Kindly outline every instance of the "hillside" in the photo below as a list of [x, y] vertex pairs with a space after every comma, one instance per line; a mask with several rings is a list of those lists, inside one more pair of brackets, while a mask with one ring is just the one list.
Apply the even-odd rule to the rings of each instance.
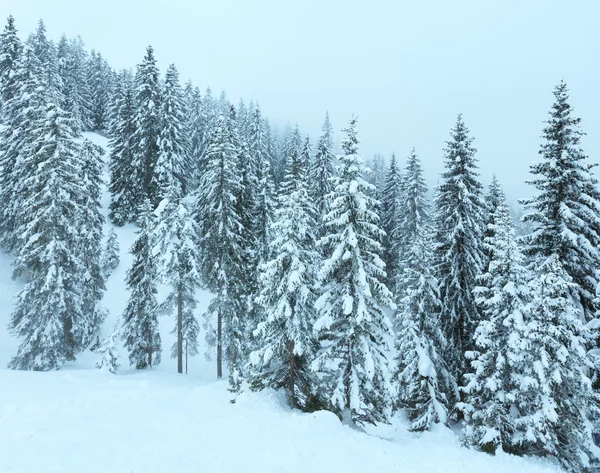
[[[341, 424], [333, 414], [326, 412], [307, 414], [289, 410], [281, 394], [273, 392], [252, 393], [245, 391], [233, 405], [226, 381], [214, 381], [214, 366], [201, 356], [190, 359], [189, 375], [176, 375], [176, 362], [167, 356], [174, 338], [170, 333], [174, 323], [173, 317], [162, 319], [163, 361], [159, 367], [144, 372], [128, 369], [126, 355], [121, 358], [122, 367], [116, 376], [94, 369], [95, 354], [86, 351], [76, 361], [55, 372], [15, 372], [0, 368], [0, 473], [189, 472], [347, 472], [490, 473], [511, 471], [536, 473], [561, 471], [550, 463], [537, 459], [525, 459], [503, 454], [493, 457], [461, 447], [457, 436], [448, 428], [436, 427], [431, 433], [415, 434], [406, 431], [407, 424], [399, 414], [391, 424], [368, 428], [366, 434]], [[124, 277], [131, 260], [128, 250], [134, 238], [135, 227], [116, 228], [120, 244], [121, 264], [108, 280], [103, 305], [111, 312], [103, 328], [106, 335], [122, 312], [127, 300]], [[11, 279], [10, 256], [0, 254], [0, 367], [5, 367], [18, 342], [7, 333], [6, 327], [20, 283]], [[205, 309], [210, 295], [201, 293], [198, 315]], [[86, 134], [93, 141], [106, 147], [106, 140], [98, 135]], [[109, 199], [105, 192], [105, 209]]]

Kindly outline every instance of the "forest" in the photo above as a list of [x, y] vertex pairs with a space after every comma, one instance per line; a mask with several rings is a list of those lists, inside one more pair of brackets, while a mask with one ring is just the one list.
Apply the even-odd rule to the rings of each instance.
[[[55, 371], [90, 348], [97, 356], [97, 367], [115, 373], [125, 365], [144, 371], [160, 364], [164, 349], [177, 360], [177, 373], [187, 373], [188, 358], [205, 352], [214, 362], [216, 378], [227, 377], [231, 403], [244, 391], [283, 390], [290, 407], [306, 412], [328, 410], [355, 427], [387, 422], [398, 410], [406, 413], [412, 431], [428, 431], [436, 423], [457, 429], [464, 446], [485, 452], [555, 458], [568, 472], [591, 472], [600, 463], [600, 380], [598, 376], [598, 339], [600, 300], [600, 193], [593, 163], [581, 147], [582, 130], [563, 80], [548, 95], [553, 98], [528, 181], [532, 196], [521, 199], [523, 222], [517, 222], [498, 179], [485, 188], [480, 180], [474, 139], [460, 113], [452, 125], [442, 155], [444, 170], [436, 187], [428, 188], [418, 151], [366, 159], [360, 155], [360, 118], [352, 116], [336, 130], [325, 111], [321, 136], [307, 137], [295, 125], [275, 126], [253, 101], [232, 104], [227, 97], [182, 81], [174, 63], [162, 74], [152, 46], [132, 69], [115, 71], [99, 51], [88, 51], [81, 38], [49, 39], [43, 21], [23, 40], [11, 15], [0, 36], [0, 247], [13, 257], [13, 277], [23, 281], [8, 328], [20, 344], [8, 367], [14, 370]], [[130, 299], [110, 334], [101, 332], [108, 313], [101, 303], [109, 276], [119, 264], [119, 245], [114, 227], [137, 225], [125, 282]], [[174, 346], [163, 347], [158, 329], [160, 319], [173, 314]], [[109, 138], [109, 152], [82, 136], [91, 131]], [[202, 289], [213, 295], [207, 310], [199, 315], [197, 292]], [[104, 215], [101, 199], [103, 184], [111, 191], [107, 220]], [[169, 288], [167, 297], [157, 297], [159, 284]], [[106, 161], [111, 179], [102, 180]], [[123, 346], [129, 359], [118, 357]]]

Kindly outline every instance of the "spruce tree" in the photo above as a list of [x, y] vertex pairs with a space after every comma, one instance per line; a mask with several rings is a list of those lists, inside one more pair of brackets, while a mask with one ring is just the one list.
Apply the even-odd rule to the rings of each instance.
[[27, 275], [27, 283], [17, 296], [17, 303], [10, 322], [10, 330], [22, 340], [17, 353], [8, 366], [14, 369], [37, 370], [56, 369], [67, 361], [74, 360], [76, 353], [81, 350], [87, 334], [93, 331], [92, 320], [85, 312], [81, 295], [83, 264], [81, 257], [77, 226], [81, 212], [81, 197], [85, 189], [81, 184], [79, 158], [80, 149], [75, 141], [74, 124], [67, 114], [54, 104], [46, 105], [45, 113], [37, 118], [37, 134], [31, 137], [36, 140], [30, 146], [31, 152], [23, 157], [22, 167], [33, 172], [20, 174], [23, 179], [22, 188], [29, 190], [20, 202], [22, 215], [19, 220], [19, 251], [15, 263], [14, 277]]
[[411, 422], [411, 430], [428, 430], [433, 423], [446, 423], [450, 402], [457, 398], [457, 386], [447, 369], [443, 354], [446, 344], [439, 316], [440, 300], [438, 282], [432, 269], [432, 248], [429, 204], [426, 199], [427, 191], [419, 158], [413, 150], [408, 159], [405, 177], [405, 191], [402, 201], [398, 200], [397, 216], [398, 220], [397, 229], [406, 232], [402, 252], [398, 254], [399, 269], [396, 279], [397, 310], [396, 315], [396, 367], [395, 378], [398, 389], [396, 407], [405, 409]]
[[110, 179], [109, 188], [111, 196], [111, 201], [109, 207], [109, 215], [112, 222], [118, 226], [135, 221], [139, 202], [143, 197], [143, 187], [139, 168], [133, 166], [137, 150], [135, 134], [136, 129], [135, 120], [135, 94], [131, 74], [127, 71], [123, 71], [118, 77], [115, 95], [113, 99], [109, 131], [110, 155]]
[[185, 126], [185, 105], [176, 67], [172, 64], [167, 71], [163, 90], [159, 124], [160, 128], [158, 139], [158, 156], [153, 176], [153, 186], [159, 199], [166, 198], [174, 179], [185, 196], [190, 188], [191, 166], [189, 155], [189, 140], [188, 131]]
[[105, 288], [105, 280], [102, 269], [102, 249], [104, 216], [102, 206], [102, 193], [103, 181], [102, 177], [104, 164], [103, 160], [104, 150], [86, 139], [81, 144], [79, 177], [81, 181], [82, 191], [79, 205], [81, 209], [78, 216], [79, 244], [80, 259], [83, 267], [82, 289], [80, 294], [82, 301], [82, 309], [89, 320], [89, 332], [83, 334], [81, 342], [83, 347], [87, 347], [90, 343], [95, 341], [99, 344], [98, 333], [106, 314], [98, 305], [104, 294]]
[[99, 52], [92, 50], [88, 59], [86, 70], [87, 80], [87, 85], [89, 92], [90, 99], [88, 120], [92, 130], [99, 131], [103, 131], [108, 127], [110, 111], [110, 102], [111, 76], [112, 72], [106, 61]]
[[177, 358], [177, 367], [178, 373], [183, 373], [185, 356], [185, 368], [187, 373], [187, 364], [188, 354], [195, 355], [198, 350], [198, 338], [199, 326], [194, 314], [197, 305], [196, 292], [200, 285], [198, 234], [196, 223], [189, 209], [189, 204], [183, 199], [180, 184], [176, 181], [172, 183], [167, 197], [161, 202], [158, 223], [155, 232], [157, 244], [160, 250], [161, 260], [159, 266], [160, 277], [169, 287], [169, 292], [162, 306], [165, 313], [170, 313], [175, 309], [177, 313], [174, 332], [178, 337], [171, 351], [172, 356]]
[[314, 267], [318, 254], [316, 250], [313, 215], [314, 211], [307, 188], [305, 165], [297, 154], [293, 153], [288, 162], [288, 171], [280, 189], [279, 204], [272, 229], [273, 240], [270, 246], [271, 259], [260, 267], [260, 292], [256, 302], [261, 307], [264, 318], [254, 330], [256, 349], [250, 355], [250, 381], [254, 389], [272, 388], [277, 389], [286, 388], [291, 407], [305, 407], [311, 398], [313, 386], [310, 368], [317, 346], [312, 330], [314, 319], [314, 303], [316, 299], [314, 283]]
[[[230, 376], [230, 386], [233, 391], [238, 391], [241, 385], [242, 347], [243, 328], [240, 313], [245, 307], [245, 299], [241, 299], [243, 292], [239, 286], [241, 262], [241, 242], [243, 229], [237, 206], [237, 197], [240, 192], [240, 178], [237, 172], [238, 151], [236, 147], [235, 124], [235, 115], [230, 115], [226, 118], [221, 116], [218, 120], [207, 154], [207, 167], [195, 199], [200, 222], [202, 252], [201, 257], [201, 265], [204, 282], [209, 290], [215, 295], [204, 315], [207, 325], [207, 342], [215, 341], [217, 354], [217, 377], [221, 378], [223, 374], [222, 365], [224, 356], [228, 365]], [[216, 332], [211, 327], [212, 321], [216, 321]]]
[[520, 400], [527, 387], [523, 385], [524, 371], [524, 324], [526, 320], [525, 310], [528, 299], [528, 274], [523, 265], [524, 261], [517, 241], [512, 219], [501, 188], [495, 178], [489, 188], [488, 206], [490, 210], [484, 243], [484, 249], [490, 260], [479, 280], [479, 285], [474, 290], [482, 315], [474, 336], [474, 351], [466, 353], [472, 369], [466, 376], [466, 386], [462, 389], [466, 394], [466, 400], [461, 407], [465, 414], [466, 426], [464, 437], [465, 442], [492, 453], [499, 449], [509, 452], [518, 453], [519, 449], [514, 437], [515, 428], [514, 413], [519, 407]]
[[105, 279], [106, 280], [118, 266], [120, 262], [120, 247], [114, 227], [111, 227], [107, 239], [104, 249], [101, 262], [102, 273]]
[[95, 363], [95, 367], [99, 369], [105, 368], [114, 375], [120, 366], [119, 357], [119, 351], [118, 342], [121, 337], [119, 324], [118, 321], [112, 331], [106, 339], [104, 339], [97, 351], [98, 355], [100, 356], [99, 360]]
[[153, 48], [148, 46], [143, 62], [138, 67], [134, 82], [135, 91], [134, 100], [134, 128], [132, 140], [134, 147], [132, 166], [132, 181], [136, 187], [136, 206], [142, 203], [147, 196], [155, 207], [160, 199], [157, 192], [156, 183], [153, 178], [159, 154], [159, 135], [161, 127], [160, 120], [161, 100], [159, 76], [159, 71], [157, 66]]
[[334, 163], [335, 157], [332, 139], [333, 131], [329, 119], [329, 114], [326, 112], [325, 121], [322, 128], [322, 134], [317, 144], [315, 157], [310, 168], [309, 181], [311, 184], [311, 194], [316, 208], [317, 216], [318, 235], [320, 238], [323, 234], [323, 229], [322, 224], [325, 216], [329, 210], [330, 204], [328, 196], [332, 190], [331, 180], [334, 175]]
[[326, 235], [320, 240], [319, 245], [331, 249], [329, 256], [321, 265], [318, 275], [322, 293], [316, 304], [318, 318], [313, 328], [326, 342], [312, 365], [321, 375], [322, 382], [318, 389], [344, 417], [357, 423], [374, 422], [386, 419], [391, 402], [391, 390], [388, 357], [392, 332], [391, 324], [385, 313], [386, 308], [394, 306], [391, 294], [385, 285], [385, 266], [380, 257], [382, 250], [379, 241], [383, 233], [379, 225], [379, 218], [375, 212], [376, 202], [368, 195], [374, 188], [364, 180], [365, 167], [358, 151], [358, 142], [355, 117], [345, 131], [347, 135], [342, 144], [341, 175], [334, 179], [334, 189], [330, 195], [331, 209], [325, 218]]
[[599, 407], [600, 396], [593, 388], [589, 375], [595, 367], [586, 348], [586, 339], [592, 335], [582, 322], [582, 310], [579, 302], [573, 296], [578, 288], [562, 265], [558, 255], [552, 255], [538, 267], [539, 272], [530, 285], [532, 299], [527, 309], [527, 321], [524, 332], [525, 344], [523, 383], [523, 393], [518, 403], [518, 417], [515, 422], [514, 441], [523, 453], [556, 457], [567, 471], [578, 472], [590, 471], [590, 467], [600, 459], [600, 451], [594, 442], [595, 424], [600, 414]]
[[17, 70], [19, 57], [21, 53], [22, 45], [18, 36], [13, 16], [10, 15], [3, 31], [0, 35], [0, 124], [9, 120], [6, 115], [9, 111], [3, 112], [4, 104], [15, 98], [18, 85], [14, 80]]
[[484, 220], [484, 203], [482, 197], [482, 186], [477, 179], [475, 150], [472, 146], [473, 139], [469, 137], [467, 128], [459, 114], [455, 127], [451, 131], [451, 138], [445, 149], [445, 164], [446, 170], [442, 175], [443, 182], [438, 186], [435, 201], [435, 245], [434, 260], [436, 276], [440, 283], [441, 309], [441, 318], [448, 345], [444, 356], [451, 373], [459, 383], [466, 371], [464, 353], [473, 349], [473, 335], [479, 320], [479, 312], [473, 291], [483, 264], [482, 240]]
[[161, 360], [161, 340], [158, 324], [160, 309], [156, 299], [157, 287], [157, 263], [154, 248], [153, 234], [155, 223], [155, 217], [150, 203], [147, 198], [139, 210], [137, 237], [129, 252], [133, 255], [132, 267], [127, 271], [126, 285], [130, 293], [127, 305], [122, 317], [122, 324], [121, 335], [128, 351], [130, 364], [137, 369], [142, 369], [158, 365]]
[[381, 204], [381, 224], [385, 234], [382, 239], [383, 252], [383, 259], [386, 264], [387, 282], [388, 286], [393, 287], [396, 281], [398, 260], [399, 256], [397, 252], [400, 241], [397, 222], [396, 220], [399, 214], [398, 206], [401, 204], [402, 194], [402, 176], [396, 161], [395, 154], [392, 154], [384, 188], [381, 194], [382, 199]]
[[589, 162], [580, 147], [580, 140], [584, 134], [580, 128], [580, 118], [573, 118], [573, 110], [569, 103], [568, 89], [565, 82], [561, 81], [554, 91], [555, 101], [550, 112], [550, 117], [543, 132], [544, 143], [540, 147], [541, 162], [532, 165], [530, 169], [535, 178], [528, 182], [538, 190], [536, 197], [522, 200], [528, 212], [522, 219], [533, 224], [532, 232], [525, 239], [525, 253], [531, 260], [534, 267], [553, 254], [557, 255], [563, 268], [573, 280], [574, 295], [583, 308], [585, 321], [593, 320], [598, 308], [594, 298], [599, 281], [597, 269], [600, 265], [600, 193], [597, 187], [598, 182], [592, 171], [596, 164]]

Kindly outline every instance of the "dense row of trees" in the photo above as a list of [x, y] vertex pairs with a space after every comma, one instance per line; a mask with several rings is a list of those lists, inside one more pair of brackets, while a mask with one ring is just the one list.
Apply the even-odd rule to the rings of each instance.
[[[217, 377], [228, 374], [230, 390], [235, 396], [247, 382], [251, 389], [285, 388], [291, 405], [306, 410], [326, 408], [355, 423], [386, 421], [398, 408], [406, 410], [413, 430], [426, 430], [434, 423], [464, 420], [464, 443], [484, 450], [555, 456], [568, 470], [585, 471], [600, 458], [594, 439], [599, 419], [595, 361], [600, 257], [600, 197], [592, 166], [580, 148], [581, 130], [569, 104], [566, 83], [558, 84], [537, 163], [531, 169], [536, 196], [523, 201], [532, 230], [518, 237], [502, 188], [494, 178], [486, 193], [479, 179], [474, 141], [460, 114], [444, 150], [444, 172], [430, 202], [418, 154], [413, 149], [403, 167], [394, 155], [387, 166], [379, 155], [367, 167], [359, 153], [356, 117], [350, 121], [337, 154], [328, 115], [314, 150], [296, 127], [276, 134], [255, 103], [231, 105], [223, 93], [218, 99], [188, 83], [182, 87], [174, 64], [162, 79], [151, 46], [135, 72], [114, 73], [98, 53], [87, 54], [81, 41], [62, 38], [57, 46], [46, 38], [43, 22], [25, 43], [20, 41], [11, 17], [0, 38], [0, 85], [2, 126], [0, 140], [1, 247], [15, 255], [15, 276], [26, 279], [9, 326], [22, 341], [11, 368], [45, 370], [57, 368], [87, 347], [97, 347], [103, 364], [116, 371], [120, 342], [127, 348], [130, 364], [140, 369], [159, 364], [162, 350], [158, 324], [161, 314], [176, 312], [174, 355], [181, 373], [200, 348], [200, 325], [195, 313], [197, 288], [205, 287], [214, 295], [203, 320], [207, 351], [216, 357]], [[102, 251], [104, 221], [100, 201], [103, 151], [80, 136], [85, 129], [106, 133], [110, 138], [110, 219], [115, 226], [136, 222], [138, 229], [126, 282], [131, 295], [122, 318], [100, 345], [99, 331], [106, 314], [100, 306], [105, 280], [118, 263], [118, 242], [112, 230]], [[165, 301], [156, 300], [159, 283], [170, 287]]]

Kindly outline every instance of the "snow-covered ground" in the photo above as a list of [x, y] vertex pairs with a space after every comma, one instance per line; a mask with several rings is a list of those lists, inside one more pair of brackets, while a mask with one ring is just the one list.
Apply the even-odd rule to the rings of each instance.
[[[326, 412], [306, 414], [290, 410], [281, 394], [269, 391], [260, 393], [244, 392], [233, 405], [226, 381], [215, 381], [215, 366], [201, 355], [190, 359], [188, 375], [176, 375], [176, 362], [169, 357], [174, 319], [165, 316], [162, 321], [163, 359], [159, 367], [144, 371], [128, 369], [126, 353], [122, 353], [121, 368], [117, 375], [93, 369], [96, 354], [85, 352], [76, 361], [55, 372], [15, 372], [3, 368], [16, 351], [18, 342], [8, 334], [6, 328], [13, 306], [13, 297], [22, 285], [11, 279], [11, 257], [0, 253], [0, 473], [178, 473], [195, 472], [218, 473], [320, 472], [395, 473], [503, 473], [507, 472], [558, 473], [560, 469], [540, 459], [525, 459], [503, 454], [494, 457], [463, 448], [455, 434], [447, 428], [437, 427], [431, 433], [415, 434], [406, 431], [407, 424], [399, 414], [391, 424], [367, 428], [366, 434], [341, 424], [333, 414]], [[121, 263], [109, 280], [103, 305], [111, 311], [103, 329], [107, 335], [128, 301], [123, 279], [132, 259], [128, 251], [135, 237], [135, 227], [116, 228], [121, 250]], [[201, 292], [198, 314], [203, 312], [209, 301], [209, 294]], [[95, 142], [106, 147], [106, 139], [97, 135], [87, 134]], [[108, 206], [107, 194], [103, 203]]]

